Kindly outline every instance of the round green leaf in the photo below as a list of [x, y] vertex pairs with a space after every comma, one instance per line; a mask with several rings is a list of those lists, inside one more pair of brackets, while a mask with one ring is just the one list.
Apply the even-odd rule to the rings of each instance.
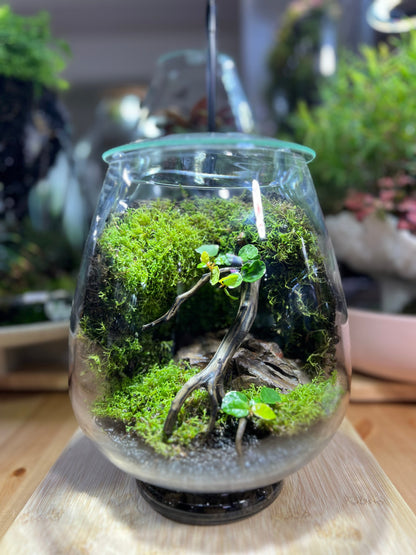
[[238, 271], [238, 273], [234, 273], [229, 276], [227, 276], [227, 279], [225, 283], [226, 284], [228, 288], [232, 289], [236, 288], [240, 286], [243, 280], [241, 275]]
[[236, 391], [230, 391], [223, 398], [221, 407], [224, 412], [228, 414], [237, 418], [242, 418], [249, 415], [249, 401], [246, 395], [240, 392]]
[[228, 253], [225, 255], [227, 259], [227, 264], [230, 266], [237, 267], [241, 267], [243, 263], [243, 262], [242, 258], [232, 253]]
[[203, 245], [194, 250], [200, 254], [201, 254], [205, 252], [211, 257], [213, 257], [217, 255], [219, 250], [219, 246], [215, 244], [206, 244], [208, 245]]
[[247, 244], [240, 249], [238, 253], [238, 256], [242, 258], [243, 262], [247, 262], [247, 261], [256, 259], [259, 255], [257, 247], [251, 244]]
[[262, 387], [260, 391], [260, 398], [263, 403], [265, 403], [269, 404], [269, 405], [278, 403], [280, 400], [280, 395], [278, 391], [274, 389], [267, 387]]
[[220, 266], [225, 266], [229, 264], [228, 255], [224, 254], [219, 254], [215, 259], [215, 263]]
[[268, 405], [264, 403], [257, 403], [253, 402], [250, 407], [253, 414], [258, 417], [264, 420], [268, 420], [268, 421], [276, 419], [276, 415], [269, 405]]
[[241, 273], [243, 281], [252, 283], [258, 280], [264, 275], [266, 271], [266, 267], [263, 261], [259, 260], [255, 260], [245, 263], [241, 269]]
[[243, 280], [242, 276], [239, 272], [235, 272], [226, 276], [220, 280], [221, 284], [228, 287], [232, 289], [237, 287], [241, 284]]
[[207, 264], [210, 260], [209, 254], [205, 251], [204, 250], [201, 254], [201, 260], [202, 264], [208, 265]]

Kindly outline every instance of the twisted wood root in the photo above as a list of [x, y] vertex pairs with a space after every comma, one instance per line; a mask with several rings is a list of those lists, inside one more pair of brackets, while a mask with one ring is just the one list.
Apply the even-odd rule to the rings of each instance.
[[[170, 320], [176, 314], [180, 307], [184, 302], [190, 298], [201, 288], [207, 283], [208, 283], [211, 277], [211, 273], [205, 273], [200, 279], [192, 288], [185, 292], [177, 296], [171, 308], [163, 315], [157, 319], [149, 323], [142, 326], [142, 330], [146, 330], [155, 326], [160, 323]], [[226, 267], [220, 269], [220, 274], [230, 272], [233, 268]]]
[[206, 367], [187, 381], [177, 394], [170, 407], [164, 426], [164, 433], [167, 438], [172, 434], [179, 412], [185, 401], [195, 390], [203, 387], [207, 389], [210, 399], [210, 418], [207, 429], [207, 433], [211, 432], [214, 428], [220, 401], [224, 395], [224, 380], [226, 376], [228, 366], [233, 356], [250, 330], [256, 317], [260, 284], [260, 279], [253, 283], [243, 283], [240, 300], [240, 305], [234, 322], [221, 342], [216, 352]]
[[[211, 432], [214, 428], [221, 400], [224, 396], [224, 382], [232, 362], [237, 369], [241, 380], [249, 383], [252, 379], [283, 390], [291, 390], [305, 379], [296, 363], [283, 358], [283, 353], [273, 353], [261, 344], [250, 348], [240, 348], [247, 338], [247, 346], [250, 347], [249, 333], [256, 317], [257, 313], [260, 285], [261, 279], [252, 283], [242, 282], [239, 308], [233, 323], [222, 340], [206, 367], [189, 379], [179, 391], [172, 402], [164, 424], [164, 434], [166, 438], [172, 435], [180, 410], [189, 396], [197, 389], [205, 388], [209, 394], [210, 404], [210, 417], [207, 428], [206, 433]], [[210, 280], [211, 274], [207, 273], [189, 290], [177, 296], [171, 308], [159, 318], [143, 326], [143, 330], [153, 327], [160, 323], [170, 320], [176, 314], [183, 302], [190, 298]], [[220, 273], [230, 272], [231, 268], [221, 268]], [[243, 427], [240, 431], [241, 437], [244, 432]], [[263, 355], [258, 351], [263, 348]], [[276, 343], [275, 349], [280, 350]]]

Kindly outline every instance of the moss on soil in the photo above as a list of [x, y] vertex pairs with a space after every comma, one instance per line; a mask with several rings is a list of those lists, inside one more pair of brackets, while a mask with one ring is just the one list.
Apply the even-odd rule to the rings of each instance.
[[122, 422], [129, 433], [137, 434], [158, 451], [167, 455], [178, 454], [200, 435], [206, 424], [208, 403], [206, 391], [196, 391], [181, 410], [180, 422], [168, 442], [162, 436], [163, 425], [172, 400], [179, 389], [199, 369], [173, 362], [175, 352], [193, 338], [228, 328], [235, 318], [239, 303], [229, 299], [221, 289], [207, 285], [183, 304], [173, 320], [142, 330], [144, 326], [168, 311], [179, 293], [189, 290], [201, 277], [202, 271], [197, 267], [200, 259], [195, 250], [203, 244], [218, 244], [220, 252], [236, 254], [244, 244], [255, 244], [268, 271], [262, 280], [259, 302], [259, 316], [251, 332], [278, 342], [286, 356], [300, 360], [305, 370], [320, 380], [298, 388], [285, 397], [273, 433], [288, 433], [323, 416], [323, 395], [329, 392], [325, 380], [335, 367], [334, 352], [338, 340], [335, 327], [336, 296], [328, 279], [316, 233], [303, 211], [276, 196], [263, 199], [267, 238], [259, 239], [251, 198], [244, 193], [226, 201], [216, 198], [185, 199], [180, 202], [164, 200], [138, 204], [111, 219], [104, 230], [91, 261], [79, 333], [81, 338], [97, 346], [89, 360], [91, 370], [101, 375], [105, 384], [103, 396], [93, 406], [96, 417], [110, 417]]

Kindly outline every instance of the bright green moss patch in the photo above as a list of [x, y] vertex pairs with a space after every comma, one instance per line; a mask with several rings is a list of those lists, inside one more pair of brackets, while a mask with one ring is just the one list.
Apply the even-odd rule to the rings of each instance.
[[[337, 384], [337, 373], [334, 371], [330, 378], [322, 380], [318, 378], [313, 379], [310, 383], [299, 385], [293, 390], [286, 394], [281, 394], [278, 402], [271, 406], [277, 418], [270, 420], [255, 419], [255, 423], [260, 427], [281, 435], [292, 435], [306, 429], [311, 425], [320, 419], [330, 415], [336, 407], [340, 399], [345, 392], [341, 386]], [[258, 397], [258, 388], [253, 386], [244, 393], [251, 399]]]
[[[124, 425], [128, 433], [138, 436], [150, 447], [160, 454], [167, 457], [185, 454], [186, 450], [198, 436], [203, 433], [207, 426], [209, 406], [207, 391], [196, 390], [185, 404], [180, 413], [177, 426], [168, 441], [163, 434], [163, 428], [170, 405], [181, 386], [197, 372], [186, 364], [179, 365], [171, 361], [167, 366], [153, 366], [145, 376], [126, 379], [112, 393], [108, 393], [95, 403], [93, 414], [98, 418], [110, 418]], [[269, 404], [275, 415], [274, 419], [251, 417], [255, 428], [279, 435], [292, 435], [304, 430], [333, 412], [345, 391], [336, 383], [337, 375], [335, 371], [330, 378], [323, 380], [315, 379], [310, 383], [299, 386], [289, 393], [278, 395], [278, 402]], [[232, 426], [233, 416], [220, 416], [215, 427], [223, 431], [227, 424]], [[250, 400], [258, 398], [260, 388], [253, 386], [242, 392]]]
[[172, 287], [176, 287], [179, 279], [186, 281], [198, 277], [194, 262], [196, 257], [189, 256], [199, 243], [202, 233], [194, 224], [192, 217], [175, 209], [173, 205], [162, 203], [155, 203], [150, 211], [147, 206], [128, 211], [123, 217], [117, 219], [106, 228], [100, 242], [101, 249], [111, 260], [112, 272], [128, 292], [141, 292], [141, 309], [151, 319], [164, 303], [169, 302]]
[[96, 417], [109, 417], [124, 424], [128, 432], [137, 435], [157, 452], [163, 455], [169, 456], [181, 454], [182, 450], [190, 444], [194, 438], [204, 430], [208, 421], [207, 411], [208, 405], [208, 396], [206, 392], [201, 390], [195, 391], [187, 401], [179, 416], [178, 425], [171, 437], [166, 441], [163, 435], [163, 427], [171, 402], [180, 388], [197, 371], [186, 365], [179, 365], [171, 362], [165, 366], [153, 366], [145, 376], [124, 380], [116, 390], [106, 395], [95, 404], [93, 411]]

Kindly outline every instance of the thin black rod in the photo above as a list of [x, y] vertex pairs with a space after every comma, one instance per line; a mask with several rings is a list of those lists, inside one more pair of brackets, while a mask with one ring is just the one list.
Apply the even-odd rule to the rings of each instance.
[[207, 92], [208, 125], [208, 131], [213, 133], [216, 129], [215, 119], [216, 109], [216, 61], [217, 57], [216, 34], [216, 4], [215, 0], [208, 0], [207, 5], [207, 13], [206, 17], [207, 35], [208, 46], [207, 53], [207, 66], [206, 70]]

